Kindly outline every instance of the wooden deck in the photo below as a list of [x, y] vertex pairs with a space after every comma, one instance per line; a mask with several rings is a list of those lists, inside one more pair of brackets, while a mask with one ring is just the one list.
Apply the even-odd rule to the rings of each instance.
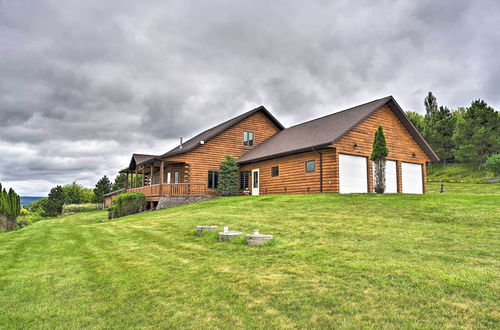
[[140, 192], [146, 195], [146, 197], [174, 196], [207, 196], [207, 188], [205, 183], [179, 183], [177, 184], [156, 184], [154, 185], [135, 188], [128, 188], [126, 192]]

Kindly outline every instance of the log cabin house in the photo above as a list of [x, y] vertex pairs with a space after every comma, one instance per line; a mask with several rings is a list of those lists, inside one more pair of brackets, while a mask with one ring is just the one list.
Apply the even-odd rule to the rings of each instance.
[[[389, 96], [290, 127], [286, 129], [265, 107], [261, 106], [204, 131], [162, 155], [133, 154], [128, 167], [121, 172], [127, 173], [127, 192], [143, 192], [153, 205], [163, 196], [217, 196], [218, 172], [219, 166], [226, 154], [237, 158], [240, 168], [240, 193], [255, 195], [265, 194], [338, 193], [366, 193], [374, 191], [373, 164], [369, 159], [375, 132], [379, 125], [383, 126], [389, 152], [386, 165], [386, 193], [426, 193], [426, 163], [440, 160], [411, 122], [393, 97]], [[119, 191], [106, 195], [106, 205], [110, 204]]]

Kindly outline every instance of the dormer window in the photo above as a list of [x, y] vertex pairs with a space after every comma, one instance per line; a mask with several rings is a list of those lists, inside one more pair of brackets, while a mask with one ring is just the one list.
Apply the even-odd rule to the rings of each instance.
[[253, 132], [245, 131], [243, 134], [244, 146], [253, 146], [254, 144], [254, 134]]

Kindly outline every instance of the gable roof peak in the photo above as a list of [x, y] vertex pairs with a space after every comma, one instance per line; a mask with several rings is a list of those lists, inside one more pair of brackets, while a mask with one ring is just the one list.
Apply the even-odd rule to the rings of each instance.
[[190, 139], [182, 143], [182, 147], [179, 145], [167, 152], [155, 158], [162, 158], [187, 152], [192, 150], [201, 144], [201, 141], [205, 142], [219, 134], [238, 123], [256, 113], [260, 111], [264, 113], [275, 125], [279, 130], [283, 130], [286, 128], [265, 108], [264, 104], [257, 107], [241, 114], [226, 121], [222, 123], [212, 127], [196, 135]]

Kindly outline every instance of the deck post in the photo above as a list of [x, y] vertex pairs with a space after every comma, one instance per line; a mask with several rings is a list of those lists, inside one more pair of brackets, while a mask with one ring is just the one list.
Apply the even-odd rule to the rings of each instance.
[[144, 165], [142, 168], [142, 187], [144, 187], [145, 183], [145, 176]]
[[152, 163], [152, 165], [150, 167], [151, 174], [150, 177], [150, 186], [154, 185], [153, 184], [153, 177], [154, 163]]
[[129, 172], [127, 170], [126, 174], [126, 178], [125, 191], [129, 190], [128, 189]]
[[164, 163], [163, 159], [160, 163], [160, 182], [159, 195], [162, 196], [162, 191], [164, 180]]
[[135, 184], [134, 188], [137, 188], [138, 186], [138, 171], [136, 166], [135, 173]]

